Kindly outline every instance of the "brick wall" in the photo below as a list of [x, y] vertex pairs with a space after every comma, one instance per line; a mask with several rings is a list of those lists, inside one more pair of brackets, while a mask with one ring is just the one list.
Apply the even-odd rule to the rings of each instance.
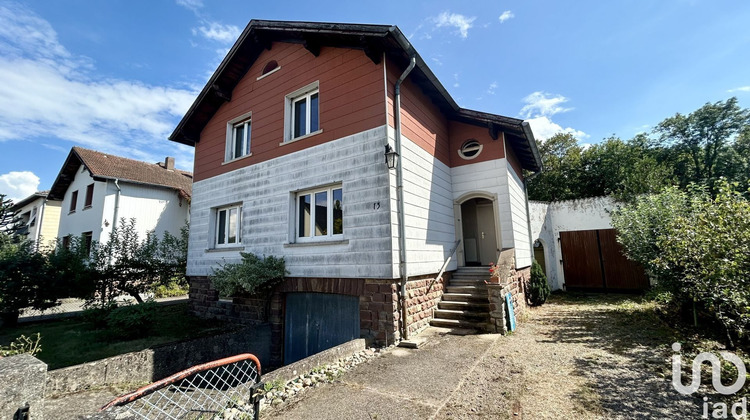
[[508, 320], [506, 312], [505, 296], [510, 293], [512, 297], [515, 317], [518, 320], [527, 307], [525, 295], [525, 286], [530, 278], [530, 266], [519, 270], [511, 270], [506, 282], [498, 284], [487, 284], [488, 292], [490, 319], [490, 332], [506, 334], [508, 327]]
[[[301, 292], [327, 293], [359, 296], [360, 326], [360, 336], [377, 345], [387, 346], [401, 339], [400, 331], [401, 313], [399, 297], [400, 279], [333, 279], [311, 278], [286, 278], [271, 294], [257, 297], [234, 297], [231, 301], [219, 300], [218, 292], [212, 288], [209, 278], [202, 276], [192, 276], [190, 280], [190, 310], [198, 316], [224, 320], [235, 323], [250, 325], [265, 323], [270, 323], [272, 333], [271, 356], [271, 364], [278, 365], [282, 363], [284, 328], [284, 297], [286, 293]], [[441, 280], [433, 282], [434, 276], [422, 276], [410, 279], [407, 285], [407, 321], [410, 335], [427, 327], [442, 296], [445, 282], [451, 274], [446, 273]]]

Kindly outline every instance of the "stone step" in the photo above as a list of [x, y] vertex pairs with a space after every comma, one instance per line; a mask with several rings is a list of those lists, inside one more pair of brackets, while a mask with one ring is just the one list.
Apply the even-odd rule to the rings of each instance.
[[464, 310], [488, 313], [489, 311], [489, 305], [486, 300], [482, 303], [477, 302], [461, 301], [449, 301], [443, 300], [438, 303], [438, 308], [448, 310]]
[[461, 320], [451, 319], [433, 318], [430, 323], [431, 326], [453, 328], [462, 328], [484, 330], [486, 326], [486, 323], [477, 322], [473, 322]]
[[454, 319], [477, 322], [478, 321], [485, 322], [485, 323], [489, 321], [489, 314], [486, 312], [479, 312], [467, 310], [455, 310], [439, 309], [434, 311], [434, 317], [441, 319]]
[[485, 282], [484, 280], [462, 279], [451, 279], [449, 283], [450, 286], [485, 286]]
[[479, 286], [473, 285], [466, 285], [468, 286], [460, 285], [456, 286], [450, 285], [446, 287], [447, 293], [466, 293], [478, 295], [487, 296], [487, 288], [483, 285]]
[[479, 281], [483, 282], [485, 281], [489, 281], [491, 277], [489, 276], [453, 276], [450, 281], [452, 282], [457, 281]]
[[484, 303], [488, 303], [488, 299], [487, 295], [480, 295], [468, 293], [443, 293], [443, 302], [469, 302]]

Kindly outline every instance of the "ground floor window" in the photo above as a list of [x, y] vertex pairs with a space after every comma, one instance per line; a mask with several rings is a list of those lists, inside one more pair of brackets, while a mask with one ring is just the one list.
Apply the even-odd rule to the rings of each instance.
[[341, 185], [324, 187], [297, 193], [296, 198], [296, 227], [297, 239], [301, 241], [341, 237], [343, 236], [343, 190]]

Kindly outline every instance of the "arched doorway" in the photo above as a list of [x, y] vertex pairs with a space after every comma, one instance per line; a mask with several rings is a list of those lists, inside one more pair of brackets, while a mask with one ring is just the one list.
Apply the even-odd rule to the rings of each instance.
[[545, 276], [549, 277], [547, 271], [545, 253], [544, 243], [538, 238], [533, 244], [534, 248], [534, 258], [539, 264], [544, 272]]
[[466, 266], [485, 266], [497, 262], [498, 244], [496, 231], [495, 212], [493, 202], [485, 198], [473, 198], [466, 201], [461, 204], [461, 221], [464, 256], [464, 262]]

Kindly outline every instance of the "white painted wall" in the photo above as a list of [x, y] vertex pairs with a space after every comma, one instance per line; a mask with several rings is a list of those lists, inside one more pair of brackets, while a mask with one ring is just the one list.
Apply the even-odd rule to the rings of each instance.
[[[236, 262], [240, 260], [240, 251], [285, 257], [287, 270], [292, 277], [393, 278], [391, 251], [391, 224], [388, 179], [388, 170], [384, 162], [383, 153], [387, 139], [386, 128], [382, 127], [369, 130], [194, 183], [187, 275], [209, 275], [221, 262]], [[343, 187], [344, 223], [343, 243], [292, 244], [295, 238], [289, 224], [294, 216], [292, 206], [294, 192], [334, 183], [341, 183]], [[213, 222], [212, 209], [234, 203], [242, 203], [242, 246], [238, 249], [227, 250], [213, 249]]]
[[[450, 168], [406, 137], [402, 135], [402, 156], [404, 184], [404, 203], [407, 258], [407, 276], [435, 274], [440, 270], [456, 241], [451, 175]], [[399, 234], [396, 201], [396, 171], [392, 170], [390, 178], [391, 186], [391, 204], [393, 261], [399, 261]], [[453, 258], [446, 270], [455, 270], [457, 266], [457, 259]], [[393, 266], [393, 276], [398, 277], [400, 272], [397, 264]], [[394, 131], [389, 128], [389, 141], [394, 144]]]
[[[79, 236], [85, 232], [92, 231], [92, 240], [104, 243], [108, 240], [113, 224], [117, 189], [112, 181], [94, 181], [87, 170], [82, 165], [78, 170], [75, 178], [65, 193], [62, 203], [58, 236], [63, 237], [68, 235]], [[180, 200], [177, 191], [168, 188], [130, 183], [122, 180], [119, 184], [121, 189], [120, 206], [117, 219], [136, 218], [136, 229], [141, 240], [146, 237], [147, 232], [154, 231], [160, 238], [166, 230], [175, 235], [179, 235], [180, 229], [188, 219], [190, 210], [186, 200]], [[91, 208], [84, 209], [86, 187], [93, 182], [95, 185]], [[75, 212], [69, 212], [72, 192], [78, 190], [78, 198]]]
[[604, 229], [612, 229], [610, 212], [617, 207], [617, 203], [609, 197], [594, 198], [547, 203], [530, 201], [530, 210], [532, 237], [542, 243], [545, 251], [546, 269], [548, 281], [553, 289], [563, 289], [564, 275], [561, 260], [561, 250], [558, 238], [561, 231], [570, 231]]
[[508, 188], [508, 199], [510, 208], [511, 220], [513, 235], [513, 241], [515, 249], [516, 267], [521, 268], [530, 266], [532, 262], [531, 245], [529, 239], [529, 230], [526, 203], [526, 195], [522, 180], [517, 175], [511, 166], [508, 163], [506, 171]]

